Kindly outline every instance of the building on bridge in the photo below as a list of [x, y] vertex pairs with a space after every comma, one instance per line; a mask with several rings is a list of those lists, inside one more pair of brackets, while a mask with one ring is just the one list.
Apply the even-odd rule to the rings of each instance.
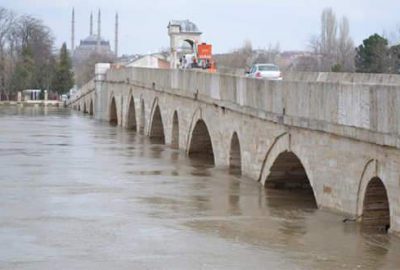
[[170, 66], [172, 68], [176, 68], [179, 63], [179, 59], [184, 55], [193, 54], [196, 44], [201, 43], [201, 35], [202, 33], [196, 25], [192, 22], [188, 20], [171, 20], [168, 25], [168, 33], [170, 37], [170, 55], [171, 53]]

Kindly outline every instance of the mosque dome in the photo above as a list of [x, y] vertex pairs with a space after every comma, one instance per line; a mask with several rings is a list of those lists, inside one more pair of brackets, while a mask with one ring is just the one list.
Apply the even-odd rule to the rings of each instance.
[[[88, 46], [97, 45], [97, 41], [98, 41], [97, 35], [91, 35], [80, 41], [80, 45], [83, 46]], [[110, 46], [109, 45], [109, 41], [107, 41], [101, 37], [100, 38], [100, 45]]]
[[192, 22], [188, 20], [173, 20], [169, 22], [168, 28], [170, 28], [172, 26], [177, 26], [180, 28], [180, 32], [183, 33], [196, 33], [201, 34], [201, 33], [197, 26]]

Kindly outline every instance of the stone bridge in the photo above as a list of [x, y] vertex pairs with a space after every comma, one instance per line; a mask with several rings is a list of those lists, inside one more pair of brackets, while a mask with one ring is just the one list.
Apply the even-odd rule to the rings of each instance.
[[233, 172], [252, 178], [269, 188], [287, 189], [291, 192], [309, 192], [317, 208], [325, 208], [344, 213], [361, 222], [365, 227], [386, 231], [400, 232], [400, 142], [399, 138], [400, 124], [400, 77], [386, 75], [330, 74], [312, 74], [288, 75], [289, 80], [279, 81], [254, 80], [243, 77], [183, 70], [165, 70], [130, 68], [109, 68], [103, 64], [98, 64], [95, 79], [83, 87], [69, 105], [75, 109], [93, 115], [97, 119], [137, 131], [149, 136], [154, 140], [183, 150], [192, 158], [200, 158], [204, 162], [219, 167], [231, 168]]

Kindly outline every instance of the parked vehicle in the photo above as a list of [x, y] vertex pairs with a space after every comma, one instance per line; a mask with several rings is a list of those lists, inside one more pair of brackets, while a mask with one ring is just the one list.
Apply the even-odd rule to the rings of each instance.
[[256, 64], [252, 66], [250, 70], [246, 75], [247, 77], [252, 78], [262, 79], [275, 80], [282, 80], [281, 72], [280, 71], [278, 66], [274, 64], [267, 63], [265, 64]]

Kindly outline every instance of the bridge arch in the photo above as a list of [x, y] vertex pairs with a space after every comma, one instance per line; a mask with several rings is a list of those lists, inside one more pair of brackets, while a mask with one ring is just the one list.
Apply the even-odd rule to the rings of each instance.
[[276, 157], [272, 165], [269, 169], [269, 174], [268, 174], [264, 184], [267, 189], [273, 189], [286, 190], [292, 192], [292, 191], [300, 195], [306, 200], [310, 200], [314, 207], [318, 208], [316, 199], [315, 192], [312, 185], [310, 180], [301, 160], [294, 152], [290, 151], [283, 151]]
[[109, 120], [110, 124], [114, 125], [118, 125], [118, 121], [117, 110], [115, 98], [116, 97], [112, 96], [109, 108]]
[[175, 110], [173, 115], [172, 128], [171, 145], [172, 148], [178, 149], [179, 147], [179, 123], [178, 114], [177, 110]]
[[242, 169], [241, 166], [241, 150], [240, 143], [237, 132], [234, 132], [232, 136], [230, 146], [229, 163], [229, 167], [232, 173], [237, 174], [241, 174]]
[[133, 129], [131, 130], [137, 131], [136, 116], [135, 104], [133, 94], [130, 98], [128, 108], [127, 116], [127, 120], [126, 124], [128, 129]]
[[203, 119], [198, 119], [194, 127], [190, 137], [190, 142], [188, 150], [188, 154], [190, 158], [198, 159], [202, 161], [206, 164], [215, 165], [215, 161], [211, 137], [209, 131], [205, 122]]
[[258, 181], [262, 183], [264, 185], [273, 163], [275, 161], [279, 154], [285, 151], [289, 151], [290, 148], [289, 135], [287, 132], [283, 132], [283, 133], [275, 137], [267, 151], [261, 167], [260, 173]]
[[275, 138], [267, 152], [261, 168], [259, 180], [267, 189], [275, 189], [286, 190], [298, 194], [311, 203], [313, 207], [318, 208], [318, 198], [314, 189], [314, 185], [312, 179], [311, 171], [306, 169], [306, 160], [301, 158], [292, 148], [291, 143], [291, 134], [284, 132]]
[[164, 144], [165, 143], [165, 139], [163, 123], [160, 108], [157, 102], [155, 102], [154, 105], [155, 106], [153, 112], [150, 125], [150, 138], [154, 141], [158, 143]]
[[363, 199], [362, 215], [361, 220], [363, 227], [369, 230], [375, 230], [383, 232], [387, 232], [390, 227], [390, 209], [388, 197], [386, 188], [382, 180], [378, 177], [373, 177], [368, 183], [366, 187]]
[[358, 191], [357, 198], [358, 199], [356, 213], [360, 220], [363, 227], [369, 230], [378, 230], [385, 233], [391, 226], [390, 213], [390, 204], [387, 190], [384, 182], [378, 173], [378, 161], [375, 159], [370, 159], [365, 165], [361, 174]]
[[89, 115], [93, 115], [94, 114], [93, 111], [93, 99], [90, 99], [89, 111]]

